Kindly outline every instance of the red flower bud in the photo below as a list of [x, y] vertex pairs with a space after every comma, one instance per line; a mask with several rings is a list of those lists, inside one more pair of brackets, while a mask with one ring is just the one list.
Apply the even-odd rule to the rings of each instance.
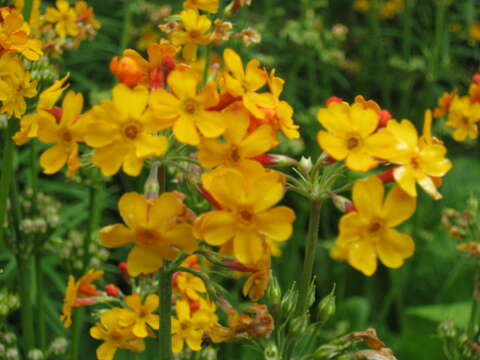
[[343, 99], [339, 97], [333, 96], [329, 98], [328, 98], [325, 103], [326, 105], [327, 106], [334, 102], [338, 102], [339, 103], [343, 102]]
[[76, 307], [87, 306], [95, 304], [97, 301], [96, 299], [92, 298], [85, 297], [75, 298], [75, 302], [73, 306]]
[[119, 289], [113, 284], [109, 284], [107, 285], [106, 285], [104, 289], [105, 289], [106, 293], [110, 296], [114, 297], [118, 297], [119, 295]]
[[232, 270], [242, 272], [254, 272], [255, 270], [248, 267], [238, 261], [234, 260], [232, 260], [224, 259], [223, 261], [222, 259], [222, 264], [226, 267]]
[[381, 180], [383, 184], [387, 184], [395, 181], [393, 174], [393, 169], [394, 171], [395, 167], [390, 167], [382, 173], [378, 174], [377, 177]]
[[377, 114], [379, 118], [379, 121], [378, 128], [381, 128], [386, 126], [388, 121], [392, 119], [392, 116], [388, 110], [380, 110]]
[[125, 262], [121, 262], [118, 266], [121, 274], [124, 278], [124, 279], [128, 281], [131, 277], [129, 273], [127, 268], [127, 264]]
[[141, 81], [143, 74], [142, 70], [140, 68], [134, 60], [128, 57], [123, 57], [119, 60], [120, 59], [116, 56], [111, 59], [110, 65], [110, 69], [112, 73], [117, 79], [119, 81], [130, 87], [134, 87], [136, 85]]

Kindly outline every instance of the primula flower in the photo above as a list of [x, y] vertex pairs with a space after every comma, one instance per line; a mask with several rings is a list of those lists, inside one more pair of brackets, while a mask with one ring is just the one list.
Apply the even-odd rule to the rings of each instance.
[[200, 135], [209, 138], [217, 137], [225, 131], [226, 123], [229, 120], [228, 113], [222, 113], [215, 111], [208, 111], [207, 109], [217, 104], [218, 100], [218, 94], [213, 83], [208, 83], [201, 91], [197, 93], [197, 87], [199, 83], [199, 77], [192, 71], [188, 70], [182, 71], [176, 70], [171, 72], [167, 79], [167, 83], [172, 90], [173, 94], [168, 92], [164, 89], [160, 88], [154, 91], [151, 97], [152, 107], [156, 117], [160, 118], [165, 127], [173, 126], [173, 133], [177, 140], [183, 143], [191, 145], [198, 145], [200, 141]]
[[452, 102], [456, 97], [456, 91], [454, 91], [450, 93], [444, 93], [438, 101], [438, 108], [434, 109], [433, 117], [438, 118], [436, 117], [441, 117], [448, 113], [450, 107]]
[[6, 113], [8, 118], [14, 116], [20, 118], [25, 112], [27, 108], [25, 98], [33, 98], [37, 93], [36, 87], [38, 82], [30, 80], [30, 73], [24, 71], [23, 68], [19, 68], [18, 71], [8, 76], [4, 76], [0, 78], [0, 101], [3, 103], [0, 109], [0, 113]]
[[391, 162], [398, 165], [393, 171], [394, 178], [398, 185], [408, 194], [414, 197], [417, 195], [416, 188], [416, 182], [431, 196], [435, 199], [440, 199], [441, 195], [438, 191], [435, 184], [435, 179], [444, 176], [450, 169], [452, 165], [450, 161], [445, 158], [446, 152], [445, 146], [435, 139], [431, 138], [431, 113], [429, 110], [425, 112], [424, 135], [419, 140], [417, 132], [413, 124], [407, 120], [403, 120], [399, 122], [392, 120], [387, 124], [387, 129], [394, 137], [397, 148], [388, 159]]
[[206, 168], [212, 168], [221, 165], [228, 167], [234, 167], [241, 166], [243, 162], [263, 154], [275, 146], [277, 141], [274, 133], [269, 125], [262, 125], [249, 133], [248, 130], [250, 123], [248, 113], [241, 108], [223, 112], [229, 117], [226, 130], [223, 135], [225, 142], [214, 139], [202, 139], [199, 145], [197, 157], [201, 165]]
[[85, 135], [85, 142], [96, 149], [92, 159], [93, 164], [100, 168], [103, 175], [108, 176], [114, 175], [122, 166], [124, 172], [132, 176], [137, 176], [142, 169], [145, 157], [159, 156], [165, 152], [167, 147], [167, 141], [164, 135], [152, 135], [165, 127], [154, 119], [153, 115], [148, 107], [149, 95], [148, 90], [140, 85], [132, 89], [123, 84], [118, 84], [112, 91], [114, 101], [104, 100], [84, 115], [91, 125]]
[[327, 131], [320, 131], [317, 136], [318, 142], [322, 149], [332, 157], [337, 160], [346, 160], [346, 166], [355, 171], [365, 172], [375, 167], [378, 163], [375, 157], [383, 157], [383, 154], [389, 153], [393, 150], [392, 146], [393, 140], [390, 134], [383, 129], [376, 132], [379, 122], [379, 118], [375, 112], [359, 103], [355, 103], [351, 106], [344, 102], [330, 102], [327, 108], [320, 109], [317, 115], [318, 121], [325, 127]]
[[30, 38], [30, 29], [27, 23], [24, 22], [23, 16], [15, 11], [8, 8], [2, 8], [0, 11], [0, 18], [4, 20], [0, 22], [0, 54], [7, 52], [19, 52], [29, 60], [34, 61], [38, 60], [43, 54], [41, 41], [36, 39]]
[[352, 194], [353, 201], [356, 211], [348, 213], [341, 218], [339, 225], [339, 235], [336, 241], [336, 247], [332, 252], [333, 257], [347, 260], [351, 266], [369, 276], [376, 271], [378, 257], [387, 267], [398, 268], [403, 264], [405, 259], [411, 256], [414, 251], [414, 242], [410, 236], [399, 232], [393, 228], [402, 223], [413, 215], [416, 207], [416, 199], [411, 197], [398, 186], [394, 187], [384, 199], [384, 188], [381, 180], [374, 176], [356, 181], [353, 187]]
[[140, 338], [144, 338], [148, 336], [148, 324], [152, 329], [159, 330], [159, 315], [153, 313], [159, 307], [159, 297], [154, 294], [150, 294], [146, 299], [144, 304], [142, 304], [141, 294], [135, 293], [124, 298], [127, 306], [133, 311], [123, 312], [121, 317], [120, 324], [127, 327], [132, 325], [132, 331], [135, 336]]
[[183, 4], [183, 8], [187, 10], [189, 9], [193, 9], [202, 10], [212, 13], [216, 13], [218, 10], [219, 4], [219, 0], [185, 0]]
[[472, 103], [469, 97], [455, 97], [451, 103], [448, 114], [446, 125], [455, 129], [453, 133], [453, 138], [457, 141], [463, 141], [468, 137], [475, 140], [478, 136], [478, 124], [480, 121], [480, 103]]
[[232, 247], [233, 254], [241, 263], [253, 263], [258, 261], [264, 253], [264, 245], [271, 247], [269, 241], [276, 243], [286, 241], [292, 234], [292, 224], [295, 218], [294, 212], [286, 206], [271, 207], [280, 200], [283, 195], [283, 184], [275, 172], [266, 172], [255, 178], [254, 185], [248, 177], [235, 169], [221, 169], [217, 176], [212, 176], [208, 183], [204, 183], [205, 188], [220, 206], [221, 210], [214, 210], [204, 214], [197, 218], [194, 227], [196, 236], [203, 239], [210, 245], [226, 247]]
[[[200, 297], [198, 293], [205, 293], [206, 289], [205, 285], [202, 279], [190, 273], [179, 271], [180, 272], [175, 272], [172, 279], [174, 288], [183, 297], [193, 300], [198, 301]], [[201, 270], [201, 266], [198, 263], [198, 255], [191, 255], [180, 265], [183, 267], [189, 268], [197, 270]]]
[[49, 87], [40, 93], [37, 105], [36, 106], [36, 111], [32, 114], [22, 117], [20, 121], [20, 130], [14, 135], [13, 139], [17, 145], [21, 145], [27, 142], [29, 139], [37, 137], [38, 131], [38, 123], [40, 118], [45, 117], [49, 118], [50, 116], [49, 110], [53, 109], [57, 101], [63, 92], [69, 85], [64, 85], [69, 76], [69, 73], [63, 78], [56, 81]]
[[121, 325], [122, 316], [127, 310], [117, 308], [113, 308], [103, 312], [100, 317], [100, 322], [90, 329], [90, 335], [95, 339], [102, 340], [105, 342], [99, 346], [96, 351], [97, 360], [113, 360], [117, 349], [124, 349], [136, 352], [142, 352], [145, 348], [145, 343], [143, 339], [140, 339], [133, 334], [132, 327], [126, 327]]
[[172, 260], [176, 258], [180, 249], [188, 253], [195, 251], [198, 244], [192, 234], [192, 225], [185, 222], [177, 222], [187, 212], [179, 193], [173, 192], [164, 193], [155, 200], [149, 200], [143, 195], [134, 192], [124, 194], [119, 201], [120, 214], [127, 225], [119, 224], [107, 226], [100, 230], [100, 240], [103, 245], [109, 247], [119, 247], [133, 242], [134, 246], [128, 255], [127, 264], [128, 271], [131, 276], [137, 276], [142, 273], [150, 273], [159, 269], [163, 264], [164, 259]]
[[[262, 119], [265, 117], [265, 113], [259, 109], [259, 107], [268, 108], [273, 108], [275, 104], [272, 95], [267, 93], [261, 94], [255, 93], [267, 83], [267, 73], [263, 70], [259, 68], [260, 62], [256, 59], [251, 59], [244, 70], [242, 61], [239, 55], [231, 49], [225, 49], [223, 56], [227, 69], [230, 73], [225, 73], [224, 78], [224, 84], [225, 88], [232, 96], [241, 98], [244, 106], [255, 118]], [[288, 117], [288, 113], [285, 115]]]
[[45, 113], [42, 117], [38, 118], [38, 137], [42, 142], [51, 143], [55, 143], [55, 145], [44, 151], [40, 157], [40, 162], [45, 174], [52, 174], [58, 172], [66, 163], [68, 166], [67, 176], [71, 176], [80, 166], [80, 161], [78, 157], [79, 147], [79, 142], [83, 141], [83, 137], [85, 133], [85, 122], [80, 117], [83, 105], [83, 98], [82, 94], [69, 91], [65, 97], [62, 104], [62, 114], [59, 122], [53, 115]]
[[47, 8], [45, 13], [44, 20], [47, 22], [55, 24], [55, 30], [57, 34], [61, 37], [66, 37], [67, 34], [73, 36], [77, 36], [78, 32], [77, 15], [74, 8], [70, 8], [68, 0], [56, 0], [56, 9], [51, 7]]
[[60, 318], [66, 328], [70, 327], [72, 322], [71, 319], [71, 311], [72, 307], [81, 306], [89, 303], [81, 300], [87, 298], [88, 299], [93, 296], [97, 296], [101, 293], [92, 285], [92, 282], [97, 280], [103, 276], [103, 271], [99, 270], [90, 270], [76, 282], [74, 276], [70, 274], [67, 286], [62, 311]]
[[242, 289], [243, 296], [247, 296], [253, 301], [257, 301], [261, 299], [264, 295], [269, 283], [271, 274], [271, 257], [269, 248], [267, 247], [264, 252], [263, 256], [254, 264], [246, 264], [246, 266], [252, 270], [251, 274], [245, 283]]
[[175, 305], [177, 318], [172, 318], [172, 352], [177, 353], [182, 352], [185, 342], [190, 349], [194, 351], [198, 351], [202, 349], [201, 345], [204, 332], [210, 328], [211, 322], [211, 314], [207, 311], [205, 311], [201, 308], [193, 313], [191, 311], [188, 301], [183, 299], [177, 300]]
[[172, 33], [171, 40], [174, 45], [183, 45], [183, 49], [182, 54], [184, 59], [188, 61], [196, 61], [197, 45], [207, 45], [210, 41], [208, 30], [210, 29], [211, 23], [207, 16], [199, 14], [197, 10], [189, 9], [181, 12], [180, 15], [185, 30], [177, 30]]

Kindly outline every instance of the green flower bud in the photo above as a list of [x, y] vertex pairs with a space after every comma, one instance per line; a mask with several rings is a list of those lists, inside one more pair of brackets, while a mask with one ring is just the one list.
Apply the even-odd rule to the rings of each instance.
[[309, 318], [309, 314], [308, 312], [304, 314], [297, 317], [296, 317], [290, 321], [289, 326], [289, 333], [293, 335], [294, 336], [299, 336], [305, 333], [307, 329], [308, 325]]
[[268, 343], [264, 351], [264, 354], [265, 360], [278, 360], [278, 350], [275, 344], [273, 343]]
[[296, 289], [295, 289], [294, 285], [292, 285], [285, 294], [282, 299], [280, 305], [280, 316], [285, 319], [289, 317], [292, 312], [297, 301], [298, 294]]
[[337, 346], [332, 344], [324, 344], [319, 347], [314, 351], [313, 355], [313, 359], [317, 360], [332, 359], [339, 354], [340, 350], [341, 349]]
[[281, 289], [277, 280], [275, 277], [272, 277], [270, 281], [269, 287], [267, 288], [266, 295], [266, 299], [268, 304], [269, 310], [270, 308], [272, 312], [279, 310], [282, 298], [281, 293]]
[[334, 290], [335, 292], [335, 285], [330, 293], [322, 299], [318, 305], [317, 310], [317, 327], [321, 327], [335, 314], [336, 308]]

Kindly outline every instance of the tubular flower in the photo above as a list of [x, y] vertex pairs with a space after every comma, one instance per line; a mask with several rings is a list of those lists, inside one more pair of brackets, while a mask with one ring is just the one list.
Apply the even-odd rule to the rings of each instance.
[[83, 105], [83, 98], [82, 94], [69, 91], [65, 97], [62, 104], [62, 114], [58, 123], [53, 115], [45, 113], [45, 115], [38, 119], [38, 138], [43, 142], [56, 144], [43, 152], [40, 158], [40, 163], [46, 174], [52, 174], [58, 172], [66, 163], [68, 166], [67, 176], [71, 176], [80, 166], [80, 161], [78, 157], [79, 147], [78, 143], [82, 141], [85, 131], [85, 122], [80, 117]]
[[109, 247], [118, 247], [133, 243], [135, 247], [130, 251], [127, 261], [128, 273], [132, 276], [137, 276], [142, 273], [150, 273], [159, 269], [163, 264], [163, 259], [174, 260], [177, 256], [180, 249], [188, 253], [196, 251], [197, 243], [192, 234], [192, 225], [181, 220], [187, 210], [179, 193], [173, 192], [164, 193], [155, 200], [149, 200], [143, 195], [134, 192], [124, 194], [119, 201], [120, 214], [127, 225], [117, 224], [104, 227], [100, 232], [100, 240], [103, 245]]
[[277, 243], [285, 241], [292, 235], [292, 224], [295, 218], [294, 212], [286, 206], [271, 207], [280, 200], [283, 195], [283, 183], [275, 172], [265, 172], [255, 178], [254, 184], [248, 182], [252, 180], [235, 169], [219, 169], [220, 171], [217, 176], [213, 176], [204, 187], [221, 207], [221, 210], [214, 210], [204, 214], [197, 218], [194, 225], [195, 235], [204, 240], [210, 245], [226, 247], [231, 247], [233, 254], [241, 263], [256, 263], [265, 252], [264, 246], [272, 247], [270, 241]]
[[9, 119], [13, 115], [19, 119], [24, 114], [27, 108], [25, 98], [33, 98], [37, 92], [36, 88], [37, 82], [35, 81], [30, 81], [30, 73], [24, 71], [22, 67], [17, 71], [9, 76], [1, 77], [0, 82], [0, 100], [3, 103], [0, 109], [0, 113], [6, 113]]
[[55, 25], [55, 30], [57, 34], [61, 37], [65, 37], [68, 35], [77, 36], [78, 32], [78, 26], [76, 21], [77, 15], [74, 8], [70, 8], [68, 0], [56, 0], [56, 9], [51, 7], [47, 8], [44, 18], [45, 22], [54, 23]]
[[472, 103], [468, 97], [455, 97], [451, 103], [448, 114], [448, 118], [446, 125], [455, 129], [453, 133], [453, 138], [457, 141], [463, 141], [468, 137], [475, 140], [478, 136], [478, 124], [480, 121], [480, 103]]
[[159, 330], [159, 315], [153, 314], [157, 309], [159, 305], [159, 297], [154, 294], [149, 294], [143, 305], [142, 303], [140, 294], [136, 293], [124, 298], [127, 305], [132, 311], [123, 312], [120, 322], [121, 325], [126, 327], [131, 326], [134, 335], [139, 338], [144, 338], [148, 336], [148, 324], [152, 329]]
[[[206, 288], [204, 282], [198, 277], [192, 274], [185, 272], [180, 271], [173, 274], [173, 283], [174, 289], [178, 291], [181, 296], [193, 300], [198, 301], [200, 297], [198, 293], [206, 293]], [[190, 268], [196, 270], [201, 270], [201, 266], [198, 262], [198, 255], [191, 255], [180, 265], [183, 267]]]
[[[272, 109], [275, 105], [272, 95], [267, 93], [261, 94], [255, 93], [267, 83], [267, 73], [263, 70], [259, 68], [259, 62], [256, 58], [249, 61], [245, 69], [243, 67], [242, 61], [239, 55], [234, 50], [227, 48], [223, 54], [224, 61], [228, 71], [224, 76], [225, 86], [226, 90], [234, 97], [242, 98], [243, 105], [253, 116], [259, 119], [263, 119], [265, 114], [259, 107]], [[285, 115], [288, 117], [288, 113]]]
[[118, 349], [125, 349], [137, 352], [142, 352], [145, 348], [144, 340], [136, 337], [132, 330], [132, 327], [126, 327], [121, 325], [121, 320], [126, 310], [119, 308], [112, 308], [102, 313], [100, 317], [100, 322], [90, 329], [90, 335], [95, 339], [102, 340], [105, 342], [99, 346], [96, 351], [97, 360], [113, 360], [115, 354]]
[[416, 207], [416, 199], [411, 197], [398, 186], [394, 187], [384, 199], [384, 189], [381, 180], [376, 177], [369, 178], [356, 181], [353, 187], [352, 196], [356, 211], [348, 213], [341, 218], [339, 225], [339, 235], [336, 241], [336, 246], [331, 253], [333, 257], [347, 260], [351, 266], [369, 276], [376, 272], [378, 257], [386, 267], [397, 268], [403, 264], [405, 259], [411, 256], [414, 251], [414, 242], [410, 236], [399, 232], [393, 228], [411, 217]]
[[149, 97], [148, 90], [144, 87], [138, 86], [132, 90], [123, 84], [119, 84], [113, 88], [113, 102], [105, 100], [91, 109], [85, 116], [92, 125], [86, 133], [85, 138], [86, 143], [96, 149], [92, 159], [93, 164], [99, 167], [105, 176], [110, 176], [118, 172], [121, 166], [126, 174], [136, 177], [142, 169], [145, 158], [162, 154], [166, 151], [167, 143], [165, 136], [161, 135], [157, 136], [153, 134], [165, 128], [155, 120], [149, 108], [147, 108]]
[[68, 85], [64, 85], [69, 76], [68, 73], [65, 77], [59, 80], [55, 81], [53, 85], [43, 91], [39, 96], [38, 102], [36, 106], [36, 111], [32, 114], [22, 117], [20, 121], [20, 130], [14, 135], [13, 139], [17, 145], [21, 145], [27, 142], [29, 139], [37, 137], [38, 133], [38, 121], [43, 117], [49, 118], [51, 113], [47, 112], [52, 109], [59, 98]]
[[181, 299], [176, 301], [176, 311], [177, 317], [172, 319], [172, 352], [177, 353], [182, 352], [185, 341], [190, 350], [197, 351], [201, 350], [201, 345], [204, 332], [210, 328], [211, 322], [211, 314], [201, 308], [193, 313], [191, 311], [188, 301], [183, 299]]
[[197, 45], [207, 45], [210, 41], [208, 33], [211, 26], [211, 22], [207, 16], [199, 14], [197, 10], [189, 9], [181, 12], [180, 15], [185, 30], [177, 30], [172, 33], [171, 38], [173, 45], [183, 45], [183, 49], [182, 54], [184, 59], [188, 61], [196, 61]]
[[87, 305], [93, 302], [87, 300], [93, 296], [97, 296], [101, 293], [92, 285], [93, 281], [97, 280], [103, 276], [103, 271], [97, 270], [90, 270], [76, 282], [74, 276], [70, 275], [69, 278], [63, 305], [62, 312], [60, 318], [66, 328], [70, 327], [72, 322], [71, 319], [71, 311], [72, 307]]
[[437, 190], [435, 183], [435, 178], [444, 176], [450, 169], [452, 165], [450, 161], [445, 158], [446, 152], [446, 148], [437, 140], [432, 138], [430, 134], [431, 116], [431, 111], [425, 112], [425, 119], [424, 136], [419, 139], [416, 129], [410, 121], [404, 120], [400, 123], [393, 120], [388, 122], [387, 129], [394, 137], [397, 145], [397, 147], [392, 157], [387, 159], [398, 166], [394, 168], [393, 173], [394, 178], [398, 185], [408, 194], [414, 197], [417, 195], [415, 183], [417, 182], [427, 193], [435, 199], [440, 199], [441, 195]]
[[160, 88], [154, 91], [151, 98], [153, 111], [156, 117], [162, 120], [165, 127], [173, 126], [173, 133], [177, 140], [183, 143], [191, 145], [198, 145], [200, 141], [200, 135], [209, 138], [220, 136], [225, 130], [228, 117], [228, 113], [222, 113], [215, 111], [207, 111], [207, 109], [217, 104], [218, 100], [218, 94], [213, 83], [208, 83], [198, 94], [196, 89], [199, 83], [198, 76], [192, 71], [187, 70], [183, 71], [176, 70], [171, 72], [167, 79], [167, 83], [172, 90], [173, 94], [168, 92], [164, 89]]
[[226, 111], [225, 114], [229, 114], [229, 120], [226, 131], [223, 135], [225, 142], [220, 141], [216, 139], [202, 139], [199, 145], [198, 158], [201, 165], [206, 168], [212, 168], [222, 165], [226, 167], [233, 167], [240, 166], [246, 161], [253, 161], [248, 159], [250, 159], [265, 153], [276, 145], [277, 141], [274, 133], [269, 125], [262, 125], [249, 133], [248, 130], [250, 124], [248, 113], [242, 109], [236, 109], [238, 110]]
[[0, 18], [4, 20], [0, 22], [0, 54], [7, 52], [16, 52], [20, 53], [29, 60], [34, 61], [38, 60], [43, 54], [41, 41], [36, 39], [30, 38], [30, 29], [27, 23], [25, 23], [22, 15], [8, 8], [2, 8], [0, 11]]
[[392, 146], [393, 140], [390, 134], [383, 129], [376, 132], [380, 120], [374, 110], [366, 109], [361, 103], [355, 103], [351, 106], [344, 102], [330, 102], [327, 108], [320, 109], [317, 115], [318, 121], [325, 127], [327, 131], [320, 131], [317, 136], [318, 142], [322, 149], [332, 157], [337, 160], [346, 160], [346, 166], [355, 171], [365, 172], [377, 166], [377, 162], [374, 158], [392, 151]]
[[187, 10], [192, 9], [203, 10], [212, 13], [216, 13], [218, 10], [219, 4], [219, 0], [185, 0], [183, 4], [183, 8]]

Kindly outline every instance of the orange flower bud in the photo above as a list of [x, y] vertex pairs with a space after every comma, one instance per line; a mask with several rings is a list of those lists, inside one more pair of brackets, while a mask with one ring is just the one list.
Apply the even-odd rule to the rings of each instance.
[[325, 103], [327, 107], [330, 103], [337, 102], [339, 103], [343, 102], [343, 99], [339, 97], [333, 96], [329, 98], [328, 98]]
[[105, 290], [108, 295], [114, 297], [118, 297], [119, 295], [119, 289], [113, 284], [109, 284], [105, 286]]
[[130, 280], [131, 277], [129, 273], [127, 268], [127, 264], [124, 262], [122, 262], [118, 265], [119, 269], [120, 272], [126, 281]]
[[143, 74], [142, 70], [140, 68], [134, 60], [128, 57], [123, 57], [119, 60], [120, 59], [116, 56], [111, 59], [110, 65], [110, 69], [112, 73], [117, 79], [119, 81], [130, 87], [134, 87], [141, 81]]

